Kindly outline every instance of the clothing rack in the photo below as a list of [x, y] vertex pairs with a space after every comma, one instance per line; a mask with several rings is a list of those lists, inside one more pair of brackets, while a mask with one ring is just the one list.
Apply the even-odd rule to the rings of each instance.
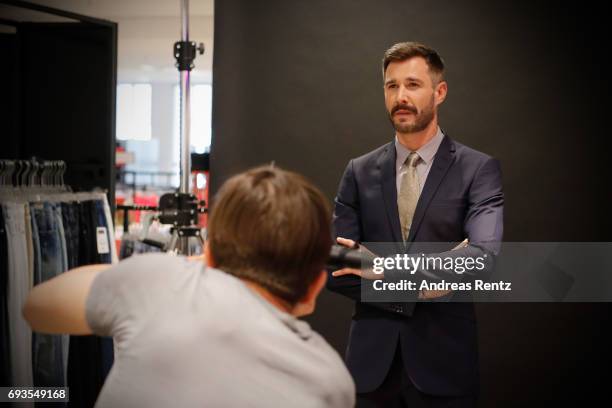
[[70, 269], [94, 263], [117, 263], [113, 222], [106, 192], [99, 188], [89, 192], [73, 192], [63, 178], [69, 167], [63, 160], [39, 160], [35, 157], [28, 160], [0, 160], [0, 269], [0, 345], [2, 349], [0, 377], [0, 386], [69, 386], [71, 393], [69, 406], [93, 406], [100, 389], [113, 361], [113, 345], [110, 339], [87, 336], [73, 337], [33, 333], [22, 317], [21, 308], [31, 288]]
[[[32, 363], [28, 364], [17, 358], [33, 351], [32, 335], [21, 314], [22, 301], [36, 279], [24, 271], [36, 272], [31, 263], [44, 269], [41, 281], [73, 267], [94, 263], [105, 263], [116, 257], [110, 203], [114, 203], [115, 169], [115, 129], [117, 62], [117, 23], [28, 2], [0, 0], [0, 25], [9, 25], [0, 36], [0, 52], [2, 56], [0, 88], [5, 104], [0, 113], [0, 133], [4, 139], [0, 159], [14, 159], [0, 161], [0, 199], [6, 240], [0, 259], [0, 276], [9, 276], [7, 292], [13, 297], [9, 307], [13, 349], [19, 352], [6, 354], [14, 359], [9, 381], [1, 385], [27, 386], [38, 383], [32, 379]], [[67, 368], [67, 384], [70, 388], [70, 401], [67, 407], [92, 407], [112, 358], [112, 341], [79, 335], [68, 342], [70, 359]], [[45, 262], [39, 262], [38, 252], [46, 252]], [[41, 65], [42, 60], [54, 63]], [[48, 364], [53, 370], [59, 365]], [[37, 246], [36, 238], [44, 244]], [[39, 221], [43, 228], [36, 230]]]
[[[0, 0], [0, 26], [7, 26], [0, 35], [0, 53], [2, 57], [0, 92], [3, 96], [5, 109], [0, 110], [0, 133], [4, 137], [0, 159], [19, 159], [19, 173], [8, 171], [14, 175], [13, 181], [2, 180], [3, 185], [27, 187], [31, 181], [21, 172], [30, 174], [34, 186], [61, 187], [61, 178], [76, 191], [90, 191], [98, 187], [106, 191], [110, 203], [114, 202], [116, 83], [117, 61], [117, 23], [26, 1]], [[65, 169], [46, 166], [45, 179], [39, 181], [36, 170], [27, 167], [32, 157], [66, 162]], [[48, 60], [54, 64], [40, 64]]]
[[38, 161], [35, 157], [30, 160], [0, 160], [0, 186], [9, 187], [47, 187], [57, 189], [69, 189], [64, 180], [64, 175], [67, 169], [66, 163], [60, 160], [52, 161]]

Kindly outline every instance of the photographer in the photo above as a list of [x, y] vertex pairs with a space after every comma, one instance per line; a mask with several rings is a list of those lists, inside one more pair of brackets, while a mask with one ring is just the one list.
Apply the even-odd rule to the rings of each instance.
[[69, 271], [34, 288], [24, 307], [24, 315], [34, 330], [49, 333], [94, 334], [114, 337], [116, 349], [115, 362], [97, 402], [97, 407], [237, 406], [345, 407], [354, 405], [354, 384], [340, 357], [308, 324], [295, 318], [313, 312], [317, 297], [326, 282], [325, 263], [331, 246], [330, 213], [327, 201], [320, 191], [299, 175], [276, 168], [260, 167], [233, 177], [220, 189], [211, 214], [205, 255], [206, 264], [164, 254], [136, 256], [114, 266], [92, 265]]

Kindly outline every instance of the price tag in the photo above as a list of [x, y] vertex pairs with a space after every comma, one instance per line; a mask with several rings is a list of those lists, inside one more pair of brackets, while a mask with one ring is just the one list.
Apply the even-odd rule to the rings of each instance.
[[99, 254], [108, 254], [110, 251], [109, 243], [108, 241], [107, 228], [105, 227], [97, 227], [96, 231], [97, 243], [97, 250]]

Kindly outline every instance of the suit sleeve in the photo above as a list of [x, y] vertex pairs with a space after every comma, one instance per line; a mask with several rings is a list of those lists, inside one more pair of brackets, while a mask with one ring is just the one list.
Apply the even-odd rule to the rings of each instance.
[[[469, 241], [469, 245], [463, 249], [428, 255], [445, 258], [474, 258], [483, 257], [485, 267], [481, 270], [476, 269], [459, 274], [451, 269], [439, 268], [426, 270], [422, 268], [417, 271], [417, 276], [432, 282], [444, 280], [449, 281], [457, 281], [479, 279], [486, 279], [490, 277], [495, 263], [495, 258], [499, 253], [503, 236], [503, 216], [504, 198], [500, 165], [498, 160], [489, 158], [476, 172], [468, 193], [468, 209], [464, 223], [464, 230]], [[389, 271], [389, 277], [385, 271], [385, 278], [396, 279], [405, 278], [406, 271]]]
[[[342, 177], [334, 203], [333, 225], [335, 237], [341, 237], [360, 242], [361, 238], [359, 194], [353, 167], [353, 159], [348, 164]], [[331, 274], [332, 270], [328, 270], [327, 288], [332, 291], [346, 296], [357, 301], [361, 301], [361, 293], [360, 278], [353, 275], [347, 275], [339, 277], [333, 277]]]
[[[335, 233], [335, 237], [341, 237], [350, 239], [358, 242], [362, 242], [361, 213], [358, 185], [354, 171], [354, 162], [350, 161], [341, 180], [337, 196], [334, 203], [334, 212], [333, 221]], [[346, 275], [338, 277], [331, 276], [332, 270], [328, 270], [327, 288], [332, 291], [345, 296], [357, 302], [362, 302], [361, 297], [361, 278], [354, 275]], [[397, 303], [389, 302], [364, 302], [369, 305], [382, 310], [396, 314], [399, 313], [410, 315], [410, 310], [397, 310]]]

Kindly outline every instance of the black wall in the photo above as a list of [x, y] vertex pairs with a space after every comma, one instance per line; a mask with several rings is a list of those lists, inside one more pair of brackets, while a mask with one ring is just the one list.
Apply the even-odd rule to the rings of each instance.
[[2, 54], [2, 63], [0, 63], [0, 79], [0, 91], [0, 136], [3, 141], [1, 158], [16, 158], [19, 154], [18, 148], [15, 143], [9, 142], [9, 140], [16, 140], [18, 133], [18, 91], [17, 86], [18, 82], [17, 55], [17, 43], [15, 34], [2, 33], [0, 36], [0, 51]]
[[[449, 96], [441, 109], [441, 126], [453, 139], [501, 159], [506, 197], [505, 241], [612, 241], [612, 218], [608, 211], [612, 202], [607, 125], [610, 86], [605, 12], [591, 0], [575, 3], [528, 1], [500, 2], [483, 1], [281, 0], [267, 1], [225, 0], [215, 3], [215, 33], [212, 166], [213, 191], [229, 176], [246, 168], [274, 160], [278, 165], [306, 174], [332, 199], [347, 161], [391, 140], [393, 133], [384, 110], [380, 62], [385, 49], [397, 41], [416, 40], [437, 48], [448, 67]], [[478, 308], [483, 396], [481, 406], [514, 406], [587, 400], [604, 391], [602, 377], [594, 373], [609, 360], [610, 337], [607, 332], [611, 309], [609, 304], [479, 304]], [[311, 322], [340, 352], [345, 348], [352, 304], [334, 294], [325, 293]]]
[[0, 110], [0, 135], [2, 139], [0, 159], [29, 159], [33, 156], [46, 160], [64, 160], [67, 164], [66, 183], [77, 189], [87, 190], [97, 187], [109, 190], [109, 202], [114, 202], [115, 111], [116, 75], [116, 24], [110, 22], [105, 25], [70, 23], [22, 23], [17, 25], [17, 33], [0, 35], [0, 52], [3, 56], [0, 71], [0, 90], [2, 90]]

